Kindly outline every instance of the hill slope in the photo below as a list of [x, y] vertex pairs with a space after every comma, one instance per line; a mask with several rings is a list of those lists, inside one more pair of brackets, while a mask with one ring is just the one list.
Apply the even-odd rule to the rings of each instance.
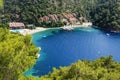
[[[62, 19], [66, 19], [66, 18], [61, 18], [65, 15], [62, 14], [66, 14], [65, 16], [67, 16], [72, 15], [73, 17], [73, 19], [71, 20], [78, 21], [79, 21], [80, 17], [87, 19], [87, 21], [93, 21], [94, 25], [98, 26], [103, 29], [104, 28], [111, 31], [111, 29], [117, 30], [120, 31], [120, 21], [119, 16], [120, 18], [119, 9], [120, 11], [119, 4], [120, 0], [26, 0], [5, 0], [4, 4], [5, 8], [4, 12], [5, 15], [4, 20], [3, 22], [5, 23], [11, 21], [16, 21], [23, 22], [27, 24], [35, 24], [36, 26], [40, 26], [51, 27], [55, 26], [58, 27], [62, 25], [65, 25]], [[114, 16], [114, 22], [112, 21], [113, 19], [109, 17], [113, 15], [115, 15], [117, 16]], [[108, 13], [109, 11], [109, 15], [105, 15], [107, 10]], [[69, 24], [70, 22], [70, 20], [67, 20], [68, 22]], [[73, 13], [74, 14], [76, 15], [74, 17]], [[119, 8], [116, 8], [117, 6]], [[103, 25], [100, 24], [102, 23]], [[116, 7], [114, 7], [115, 5]], [[67, 18], [68, 19], [68, 16]], [[108, 26], [109, 25], [111, 26]], [[113, 28], [110, 28], [111, 27]]]
[[92, 17], [94, 21], [93, 22], [94, 25], [98, 26], [102, 29], [113, 32], [120, 32], [120, 1], [116, 1], [118, 2], [112, 2], [106, 3], [102, 5], [101, 5], [94, 10], [96, 11], [92, 14], [94, 14]]
[[3, 7], [3, 0], [0, 0], [0, 7]]
[[18, 1], [14, 0], [8, 0], [6, 1], [5, 2], [5, 13], [7, 17], [11, 17], [10, 18], [5, 20], [9, 20], [7, 22], [10, 20], [11, 21], [19, 21], [24, 22], [30, 24], [34, 24], [38, 26], [42, 25], [41, 24], [40, 20], [39, 19], [44, 16], [48, 16], [50, 14], [55, 14], [70, 13], [75, 13], [77, 18], [81, 16], [87, 18], [89, 18], [89, 12], [94, 5], [95, 5], [95, 1], [93, 0], [88, 0], [90, 1], [86, 0], [34, 0], [36, 1], [30, 0], [16, 0]]

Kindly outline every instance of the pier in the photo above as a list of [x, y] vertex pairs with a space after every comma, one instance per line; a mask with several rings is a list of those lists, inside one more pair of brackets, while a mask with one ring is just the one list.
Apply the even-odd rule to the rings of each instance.
[[71, 25], [67, 25], [61, 28], [64, 30], [72, 30], [77, 27], [88, 27], [92, 26], [92, 23], [90, 22], [85, 22], [82, 24]]
[[68, 26], [65, 26], [61, 28], [64, 30], [73, 30], [74, 29], [72, 25]]

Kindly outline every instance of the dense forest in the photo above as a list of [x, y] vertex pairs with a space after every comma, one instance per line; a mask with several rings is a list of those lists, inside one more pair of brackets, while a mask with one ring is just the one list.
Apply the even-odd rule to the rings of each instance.
[[35, 63], [36, 59], [36, 54], [39, 50], [38, 48], [34, 46], [34, 45], [31, 41], [31, 36], [29, 35], [23, 36], [19, 34], [15, 33], [13, 33], [9, 32], [9, 30], [5, 28], [0, 28], [0, 80], [18, 80], [18, 79], [22, 74], [23, 76], [24, 71], [31, 68], [34, 63]]
[[[106, 29], [110, 31], [113, 29], [113, 31], [119, 31], [120, 29], [120, 1], [118, 0], [26, 0], [5, 0], [4, 3], [4, 16], [1, 17], [3, 23], [5, 23], [15, 21], [23, 22], [27, 24], [33, 24], [37, 26], [48, 27], [57, 27], [62, 26], [67, 24], [60, 18], [64, 17], [63, 13], [65, 13], [67, 16], [70, 12], [71, 14], [74, 13], [75, 15], [72, 16], [77, 19], [78, 22], [80, 19], [80, 24], [81, 22], [80, 17], [84, 17], [87, 21], [92, 21], [95, 26], [97, 26], [102, 29]], [[43, 18], [43, 21], [41, 21], [41, 18]], [[56, 18], [57, 18], [57, 20], [53, 19]], [[49, 17], [49, 21], [48, 19]], [[68, 21], [69, 23], [69, 20]]]
[[0, 24], [2, 21], [1, 22], [2, 18], [1, 20], [3, 13], [4, 8], [3, 10], [4, 7], [3, 0], [0, 0]]
[[0, 8], [3, 7], [3, 0], [0, 0]]
[[104, 2], [106, 3], [100, 5], [92, 12], [91, 13], [92, 18], [93, 20], [93, 24], [101, 28], [102, 29], [113, 32], [119, 32], [120, 30], [120, 1], [118, 0], [119, 1], [115, 0], [112, 0], [114, 1], [110, 0], [108, 4], [108, 2]]
[[[8, 27], [8, 25], [2, 24], [0, 24], [0, 80], [120, 80], [120, 62], [116, 62], [113, 60], [111, 56], [107, 57], [102, 57], [93, 61], [88, 61], [84, 60], [74, 63], [69, 66], [65, 67], [60, 67], [59, 69], [53, 68], [53, 71], [47, 75], [43, 76], [39, 78], [26, 76], [23, 75], [24, 71], [32, 67], [36, 60], [36, 54], [39, 50], [39, 49], [35, 47], [33, 43], [31, 41], [31, 36], [29, 35], [23, 36], [19, 34], [9, 32]], [[16, 21], [20, 22], [24, 22], [26, 24], [33, 24], [37, 26], [42, 26], [52, 27], [57, 26], [55, 27], [66, 25], [66, 23], [62, 22], [60, 17], [57, 15], [64, 15], [64, 14], [68, 15], [68, 14], [73, 16], [79, 20], [78, 18], [82, 17], [86, 19], [83, 21], [92, 21], [94, 25], [98, 26], [99, 28], [104, 29], [110, 31], [115, 31], [119, 32], [120, 30], [120, 0], [4, 0], [4, 6], [3, 4], [3, 0], [0, 0], [0, 23], [6, 23]], [[60, 19], [57, 21], [52, 20], [52, 21], [45, 22], [45, 21], [41, 22], [41, 21], [44, 17], [53, 15], [56, 14]]]
[[[48, 26], [48, 27], [52, 26], [52, 24], [56, 24], [54, 25], [53, 26], [60, 26], [64, 24], [60, 21], [62, 20], [60, 18], [59, 21], [54, 21], [54, 20], [50, 22], [50, 24], [49, 23], [49, 20], [48, 22], [44, 22], [42, 23], [40, 20], [40, 18], [44, 16], [48, 16], [50, 14], [59, 14], [57, 15], [64, 13], [76, 13], [77, 16], [74, 18], [82, 16], [86, 18], [90, 17], [89, 16], [89, 13], [88, 13], [92, 7], [93, 5], [94, 7], [94, 1], [92, 0], [87, 1], [89, 0], [59, 0], [61, 1], [57, 0], [26, 0], [28, 1], [24, 0], [5, 0], [4, 17], [2, 21], [5, 23], [8, 22], [16, 21], [23, 22], [27, 24], [35, 24], [37, 26], [43, 26], [44, 23], [45, 26], [50, 25], [51, 26]], [[59, 19], [59, 16], [58, 17]]]

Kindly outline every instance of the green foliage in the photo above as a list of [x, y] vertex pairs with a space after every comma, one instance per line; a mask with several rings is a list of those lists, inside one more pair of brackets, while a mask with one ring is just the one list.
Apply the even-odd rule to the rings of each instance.
[[93, 24], [101, 28], [102, 29], [104, 29], [110, 31], [120, 31], [120, 1], [118, 0], [119, 1], [115, 0], [109, 0], [111, 1], [107, 1], [96, 8], [94, 12], [91, 13], [95, 14], [91, 16], [93, 16]]
[[0, 0], [0, 7], [3, 7], [3, 0]]
[[[4, 20], [3, 22], [15, 21], [24, 22], [28, 24], [35, 24], [37, 26], [42, 26], [40, 25], [44, 24], [39, 21], [39, 18], [49, 14], [61, 14], [65, 12], [71, 13], [75, 13], [81, 16], [88, 17], [89, 15], [89, 11], [93, 9], [91, 8], [95, 5], [94, 0], [77, 0], [79, 1], [75, 0], [70, 1], [72, 0], [26, 0], [28, 1], [24, 0], [5, 0], [5, 10], [4, 8], [5, 14]], [[59, 21], [57, 22], [53, 22], [49, 25], [51, 26], [55, 25], [54, 27], [60, 26], [61, 24], [61, 22]], [[49, 27], [48, 24], [44, 23], [45, 27]]]
[[93, 61], [85, 61], [87, 60], [80, 61], [80, 60], [75, 63], [74, 63], [67, 67], [60, 67], [59, 69], [53, 68], [53, 71], [47, 75], [43, 76], [39, 78], [32, 77], [28, 77], [22, 76], [20, 80], [119, 80], [120, 78], [120, 64], [119, 62], [115, 62], [112, 58], [112, 56], [108, 56], [110, 57], [102, 57]]
[[0, 28], [0, 80], [19, 80], [17, 79], [21, 76], [19, 75], [23, 75], [24, 71], [31, 68], [31, 66], [35, 63], [36, 59], [35, 59], [36, 57], [35, 56], [39, 49], [35, 47], [33, 43], [31, 41], [31, 36], [29, 35], [23, 36], [19, 34], [14, 34], [10, 32], [8, 31], [10, 30], [3, 28], [5, 29]]
[[45, 78], [49, 77], [47, 78], [55, 78], [52, 80], [56, 79], [54, 80], [104, 80], [102, 79], [107, 80], [119, 80], [120, 78], [120, 63], [116, 62], [114, 62], [111, 56], [106, 58], [104, 57], [103, 57], [92, 62], [93, 61], [79, 61], [75, 63], [74, 62], [71, 66], [67, 67], [60, 68], [59, 70], [53, 70], [53, 72], [46, 77], [45, 75]]
[[3, 8], [4, 10], [4, 5], [3, 0], [0, 0], [0, 24], [2, 21], [3, 10], [4, 12]]
[[5, 8], [4, 9], [4, 15], [1, 19], [3, 23], [8, 23], [6, 22], [14, 21], [23, 22], [27, 24], [34, 24], [35, 26], [48, 27], [61, 27], [59, 26], [64, 25], [61, 21], [53, 22], [55, 21], [47, 22], [40, 22], [40, 17], [46, 16], [50, 14], [54, 14], [71, 13], [76, 13], [78, 17], [82, 16], [88, 19], [88, 21], [90, 21], [92, 20], [94, 25], [100, 27], [102, 29], [109, 30], [109, 31], [113, 30], [118, 31], [120, 30], [120, 19], [119, 21], [120, 13], [120, 1], [118, 0], [26, 0], [5, 0], [4, 3]]
[[32, 67], [30, 66], [34, 64], [36, 59], [35, 60], [35, 55], [38, 51], [38, 48], [35, 47], [31, 41], [31, 36], [29, 35], [23, 36], [19, 34], [14, 34], [10, 32], [9, 31], [8, 29], [4, 28], [0, 28], [0, 64], [0, 80], [119, 80], [120, 78], [120, 64], [119, 62], [115, 62], [112, 58], [112, 56], [106, 57], [102, 57], [93, 61], [85, 61], [87, 60], [80, 61], [80, 60], [75, 63], [74, 63], [67, 67], [60, 67], [59, 69], [53, 68], [53, 71], [47, 75], [43, 76], [42, 76], [39, 78], [38, 78], [31, 76], [25, 76], [23, 75], [24, 71]]
[[119, 31], [120, 29], [120, 19], [119, 21], [120, 13], [120, 1], [118, 0], [26, 0], [5, 0], [4, 3], [5, 8], [4, 9], [4, 17], [2, 18], [2, 22], [5, 23], [12, 21], [16, 21], [23, 22], [27, 24], [34, 24], [35, 26], [50, 27], [59, 27], [64, 25], [65, 24], [60, 21], [54, 22], [55, 21], [47, 22], [40, 22], [40, 17], [42, 17], [50, 14], [54, 14], [71, 13], [76, 13], [78, 17], [82, 16], [88, 19], [88, 21], [92, 21], [90, 20], [92, 19], [94, 25], [100, 27], [102, 29], [108, 30]]
[[52, 21], [50, 22], [43, 22], [42, 21], [41, 26], [46, 27], [50, 27], [51, 28], [64, 26], [66, 24], [64, 22], [58, 21], [54, 22], [56, 21]]
[[10, 27], [6, 24], [2, 24], [1, 22], [0, 27], [1, 28], [7, 28]]

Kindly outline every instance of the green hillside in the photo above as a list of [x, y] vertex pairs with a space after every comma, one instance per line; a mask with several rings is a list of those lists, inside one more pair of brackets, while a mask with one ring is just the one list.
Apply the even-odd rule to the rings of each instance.
[[[120, 7], [120, 0], [34, 0], [36, 1], [30, 0], [5, 0], [4, 2], [4, 12], [5, 18], [4, 16], [3, 23], [5, 23], [10, 21], [14, 21], [23, 22], [27, 24], [34, 24], [35, 26], [50, 27], [54, 26], [59, 27], [64, 24], [62, 21], [62, 17], [59, 17], [65, 13], [66, 13], [66, 16], [70, 16], [68, 15], [71, 14], [75, 13], [75, 15], [74, 17], [78, 19], [79, 21], [80, 17], [84, 17], [88, 21], [92, 21], [94, 25], [99, 27], [102, 29], [110, 31], [119, 32], [120, 32], [120, 18], [119, 20], [120, 14], [119, 15]], [[56, 19], [56, 17], [60, 20], [54, 20], [49, 17], [49, 15], [53, 17], [54, 17], [54, 14]], [[46, 20], [47, 17], [47, 19], [49, 18], [51, 20]], [[2, 1], [1, 5], [3, 4], [2, 0], [1, 3]], [[41, 21], [42, 19], [43, 21], [43, 22]]]
[[[29, 0], [16, 0], [18, 1], [14, 0], [7, 0], [7, 1], [5, 0], [4, 4], [5, 8], [4, 13], [5, 11], [5, 16], [6, 16], [4, 20], [5, 20], [5, 22], [13, 21], [17, 21], [26, 23], [27, 24], [33, 24], [37, 26], [42, 26], [43, 28], [43, 25], [48, 26], [46, 25], [54, 24], [54, 25], [57, 23], [51, 20], [52, 22], [49, 24], [45, 24], [51, 21], [46, 22], [48, 21], [47, 20], [43, 23], [40, 22], [40, 18], [46, 16], [55, 14], [59, 18], [61, 18], [57, 15], [62, 15], [64, 13], [68, 13], [65, 15], [68, 15], [70, 13], [74, 13], [76, 14], [76, 18], [81, 17], [87, 18], [88, 19], [90, 18], [89, 13], [95, 6], [99, 1], [95, 0], [35, 0], [37, 1]], [[61, 24], [60, 20], [56, 22], [58, 23], [56, 24]]]
[[37, 57], [35, 56], [39, 49], [36, 47], [34, 45], [31, 41], [31, 36], [28, 35], [24, 36], [17, 34], [10, 33], [8, 29], [2, 29], [1, 27], [6, 27], [6, 25], [4, 25], [0, 24], [0, 76], [0, 80], [18, 80], [18, 77], [22, 74], [23, 74], [25, 70], [30, 69], [33, 64], [34, 64], [36, 60], [35, 58]]
[[3, 0], [0, 0], [0, 7], [3, 7]]

